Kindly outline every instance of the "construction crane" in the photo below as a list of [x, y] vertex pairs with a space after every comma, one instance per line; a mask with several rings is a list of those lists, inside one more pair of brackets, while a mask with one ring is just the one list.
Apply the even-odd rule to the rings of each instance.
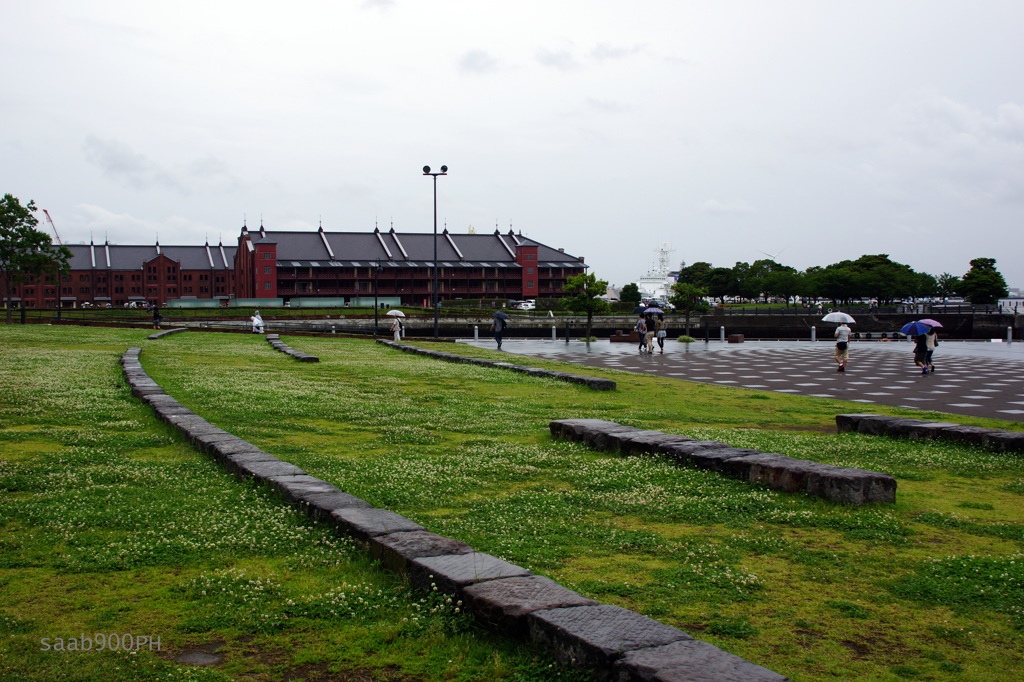
[[58, 243], [58, 245], [63, 246], [63, 245], [53, 221], [50, 215], [46, 209], [43, 209], [43, 213], [45, 214], [47, 220], [50, 224], [52, 228]]

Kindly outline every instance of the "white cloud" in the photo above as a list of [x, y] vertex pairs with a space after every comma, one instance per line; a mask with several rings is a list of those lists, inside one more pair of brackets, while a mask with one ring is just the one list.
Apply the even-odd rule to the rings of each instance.
[[459, 71], [466, 73], [481, 74], [492, 73], [498, 70], [499, 64], [498, 59], [486, 51], [479, 49], [474, 49], [466, 52], [459, 58], [458, 63]]

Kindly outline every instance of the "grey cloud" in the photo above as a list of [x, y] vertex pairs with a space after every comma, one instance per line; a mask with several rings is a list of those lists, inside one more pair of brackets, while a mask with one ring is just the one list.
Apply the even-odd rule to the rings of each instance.
[[564, 71], [572, 71], [580, 69], [581, 65], [572, 55], [568, 50], [561, 50], [555, 51], [542, 49], [537, 52], [536, 58], [538, 62], [544, 66]]
[[637, 45], [626, 47], [617, 47], [609, 45], [605, 43], [599, 43], [591, 50], [591, 56], [599, 60], [605, 60], [620, 59], [638, 54], [644, 50], [643, 46]]
[[474, 49], [463, 54], [458, 61], [458, 67], [461, 72], [478, 74], [491, 73], [497, 70], [499, 63], [496, 57], [485, 51], [478, 49]]
[[94, 136], [88, 136], [84, 143], [86, 159], [99, 168], [109, 177], [123, 182], [138, 189], [147, 189], [154, 186], [168, 187], [181, 191], [185, 190], [173, 177], [148, 158], [116, 140], [102, 140]]

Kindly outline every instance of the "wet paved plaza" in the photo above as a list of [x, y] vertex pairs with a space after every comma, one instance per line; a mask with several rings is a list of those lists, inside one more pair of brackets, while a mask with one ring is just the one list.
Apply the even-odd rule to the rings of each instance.
[[[832, 341], [750, 341], [735, 344], [697, 341], [688, 347], [674, 340], [666, 341], [664, 354], [639, 353], [636, 344], [602, 340], [589, 344], [573, 341], [510, 338], [502, 344], [506, 353], [705, 383], [844, 400], [1024, 422], [1024, 342], [941, 341], [934, 358], [936, 372], [924, 376], [913, 362], [912, 342], [851, 341], [849, 363], [845, 373], [836, 372]], [[494, 349], [492, 338], [459, 341]]]

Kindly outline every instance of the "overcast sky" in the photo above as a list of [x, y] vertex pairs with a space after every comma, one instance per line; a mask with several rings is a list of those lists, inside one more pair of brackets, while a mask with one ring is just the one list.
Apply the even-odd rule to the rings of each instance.
[[799, 269], [882, 252], [925, 273], [963, 275], [974, 257], [993, 257], [1010, 286], [1024, 286], [1021, 227], [1024, 210], [1024, 3], [1019, 0], [783, 0], [533, 1], [435, 0], [275, 1], [4, 0], [0, 50], [0, 190], [48, 209], [64, 241], [151, 244], [235, 243], [244, 219], [251, 228], [344, 231], [432, 231], [433, 194], [421, 166], [449, 165], [449, 176], [437, 179], [439, 223], [453, 232], [517, 232], [586, 259], [598, 276], [620, 286], [652, 268], [661, 242], [672, 247], [672, 266], [704, 260], [721, 267], [771, 256]]

